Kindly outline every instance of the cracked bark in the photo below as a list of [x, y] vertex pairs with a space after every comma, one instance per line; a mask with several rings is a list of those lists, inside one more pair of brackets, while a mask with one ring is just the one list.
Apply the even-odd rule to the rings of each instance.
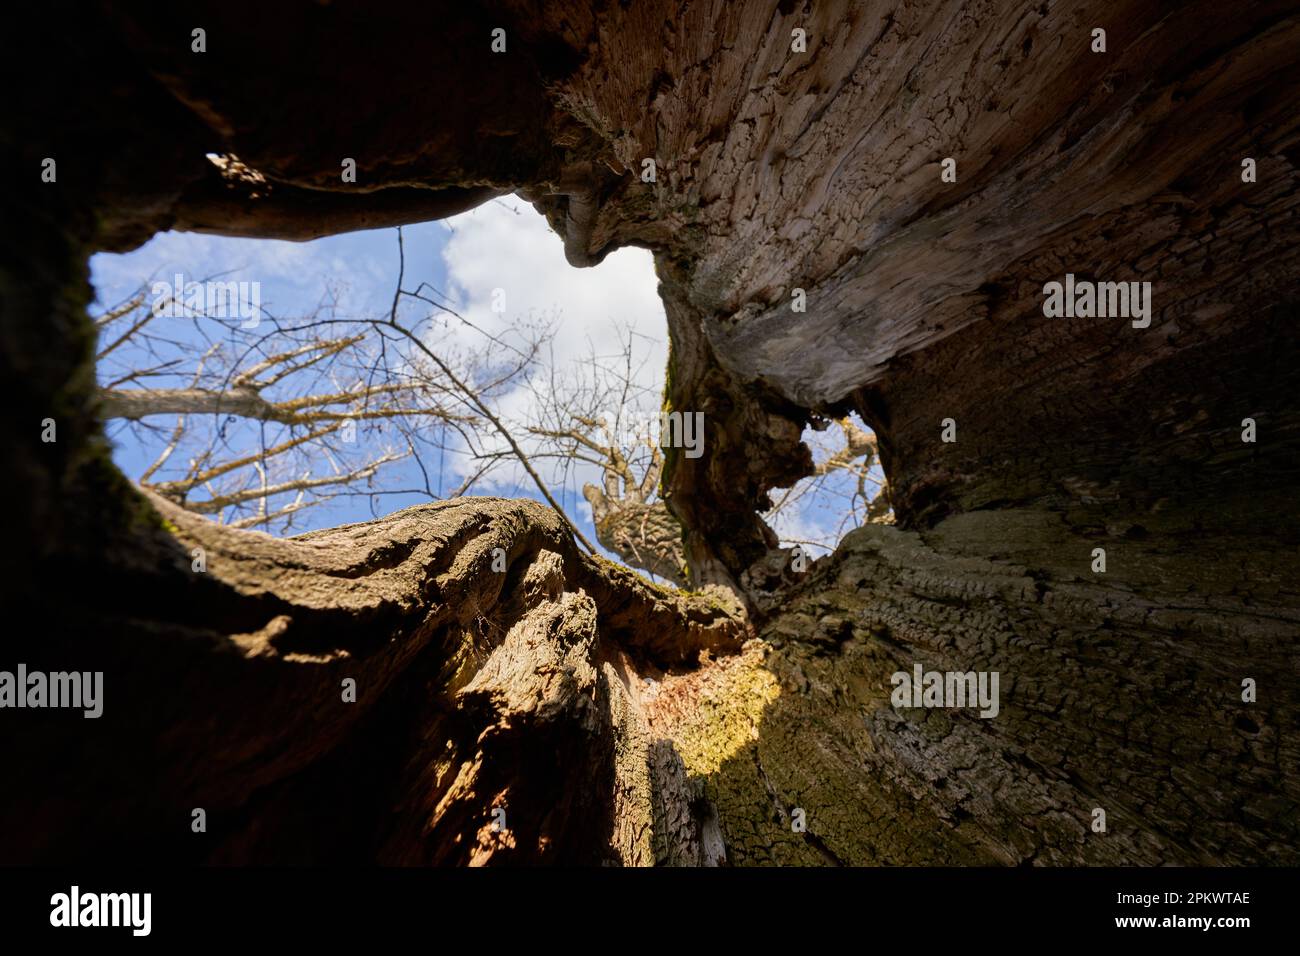
[[[650, 808], [645, 727], [627, 689], [641, 667], [692, 667], [700, 651], [722, 653], [739, 645], [741, 624], [712, 606], [642, 584], [628, 571], [579, 553], [558, 516], [533, 502], [472, 499], [410, 509], [385, 519], [282, 540], [214, 525], [150, 495], [130, 543], [133, 568], [113, 568], [83, 610], [46, 608], [51, 628], [38, 642], [19, 638], [13, 650], [32, 662], [80, 656], [88, 669], [103, 669], [109, 702], [89, 741], [82, 725], [35, 716], [5, 746], [39, 785], [8, 797], [5, 819], [27, 819], [27, 836], [7, 832], [7, 859], [59, 859], [141, 843], [165, 858], [342, 860], [371, 859], [394, 863], [649, 862]], [[211, 822], [208, 840], [197, 846], [175, 822], [202, 806]], [[509, 555], [506, 573], [491, 572], [495, 547]], [[356, 703], [344, 702], [343, 679], [356, 681]], [[193, 549], [203, 548], [207, 570], [192, 571]], [[493, 830], [496, 808], [506, 811], [504, 830]], [[142, 592], [158, 598], [146, 608], [133, 599]], [[87, 789], [97, 793], [94, 807], [82, 806]]]
[[[1160, 5], [1100, 0], [1077, 6], [934, 2], [793, 5], [665, 1], [621, 6], [502, 4], [371, 16], [348, 4], [278, 4], [258, 35], [241, 3], [202, 6], [215, 46], [202, 63], [174, 42], [195, 14], [24, 10], [8, 37], [43, 36], [62, 83], [31, 85], [18, 52], [0, 59], [19, 98], [0, 129], [6, 254], [0, 261], [2, 419], [10, 542], [0, 553], [6, 612], [39, 622], [8, 641], [13, 661], [108, 672], [105, 718], [71, 723], [34, 710], [0, 725], [16, 774], [0, 805], [6, 860], [84, 860], [109, 849], [150, 857], [247, 861], [809, 863], [1294, 863], [1298, 860], [1296, 482], [1300, 474], [1297, 187], [1296, 16], [1284, 3]], [[338, 191], [338, 162], [358, 148], [361, 196], [314, 205], [299, 236], [356, 227], [350, 206], [393, 202], [385, 216], [423, 218], [459, 190], [525, 190], [561, 234], [571, 261], [594, 261], [621, 244], [653, 248], [673, 341], [668, 406], [706, 413], [705, 456], [667, 462], [664, 485], [696, 586], [766, 580], [774, 587], [743, 632], [711, 597], [676, 598], [577, 554], [552, 515], [526, 504], [475, 499], [285, 541], [223, 531], [132, 493], [108, 462], [95, 407], [86, 258], [94, 249], [127, 249], [174, 225], [277, 236], [286, 227], [234, 196], [196, 204], [213, 175], [205, 151], [235, 153], [284, 196]], [[764, 573], [776, 541], [755, 514], [769, 493], [812, 469], [798, 436], [808, 417], [854, 409], [875, 429], [899, 525], [858, 530], [800, 581]], [[1153, 325], [1043, 319], [1038, 290], [1065, 273], [1157, 284]], [[889, 707], [889, 674], [910, 664], [1003, 674], [1000, 717]], [[492, 541], [511, 554], [511, 576], [474, 573]], [[483, 38], [499, 22], [519, 55], [491, 61]], [[202, 804], [215, 824], [193, 841], [188, 810]], [[1112, 54], [1091, 55], [1086, 34], [1104, 22]], [[804, 808], [811, 837], [793, 832], [778, 808]], [[59, 157], [58, 187], [35, 181], [43, 156]], [[810, 56], [790, 57], [789, 29], [808, 28]], [[660, 181], [648, 189], [630, 171], [657, 156]], [[338, 700], [343, 672], [359, 677], [358, 704]], [[210, 550], [207, 577], [189, 571], [194, 543]], [[425, 37], [437, 34], [443, 69], [429, 73]], [[942, 184], [937, 161], [957, 156], [959, 183]], [[1259, 159], [1259, 182], [1241, 183], [1240, 157]], [[808, 313], [789, 312], [790, 288], [807, 290]], [[44, 417], [58, 421], [58, 443], [37, 442]], [[1242, 418], [1258, 419], [1260, 441], [1240, 441]], [[1258, 703], [1241, 702], [1242, 678], [1259, 681]], [[939, 442], [941, 420], [957, 420], [957, 444]], [[1096, 546], [1109, 553], [1105, 576], [1088, 568]], [[282, 38], [277, 57], [265, 57], [259, 34]], [[1090, 830], [1092, 809], [1107, 810], [1108, 832]]]

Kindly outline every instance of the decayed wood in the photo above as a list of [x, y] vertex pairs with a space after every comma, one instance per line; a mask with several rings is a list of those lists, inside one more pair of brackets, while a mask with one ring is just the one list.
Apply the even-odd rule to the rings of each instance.
[[[10, 639], [15, 660], [106, 671], [105, 715], [92, 731], [34, 711], [0, 725], [15, 777], [0, 808], [4, 852], [16, 860], [83, 860], [100, 853], [232, 861], [804, 863], [1295, 863], [1298, 791], [1295, 690], [1300, 412], [1296, 406], [1296, 16], [1285, 4], [1013, 3], [659, 3], [495, 4], [377, 14], [344, 4], [286, 3], [252, 14], [238, 2], [202, 6], [214, 51], [195, 58], [181, 42], [196, 12], [26, 11], [65, 83], [29, 85], [0, 128], [9, 255], [0, 258], [4, 473], [13, 542], [0, 554], [7, 609], [41, 622]], [[692, 583], [723, 588], [683, 597], [576, 553], [555, 514], [533, 505], [477, 498], [285, 541], [222, 530], [132, 493], [108, 462], [95, 407], [86, 256], [98, 248], [128, 249], [169, 226], [295, 237], [424, 217], [517, 189], [550, 217], [572, 262], [590, 264], [629, 242], [654, 249], [673, 341], [668, 406], [705, 413], [705, 455], [665, 462], [665, 502], [684, 526]], [[809, 416], [856, 409], [875, 430], [900, 527], [862, 530], [799, 582], [755, 512], [813, 465], [798, 436]], [[889, 676], [912, 663], [1003, 674], [999, 717], [888, 707]], [[1066, 273], [1155, 284], [1151, 327], [1046, 318], [1040, 290]], [[281, 200], [254, 204], [247, 189], [215, 186], [206, 152], [218, 147], [256, 171]], [[747, 645], [728, 589], [769, 581]], [[506, 27], [513, 53], [494, 59], [485, 38]], [[358, 190], [342, 189], [339, 161], [358, 158]], [[60, 158], [58, 186], [33, 177], [47, 155]], [[188, 830], [191, 808], [208, 809], [208, 834]], [[37, 442], [44, 418], [58, 422], [58, 443]], [[439, 36], [439, 71], [427, 70], [428, 36]], [[491, 572], [491, 547], [504, 548], [510, 572]], [[1093, 27], [1108, 30], [1108, 53], [1091, 52]], [[791, 51], [791, 29], [807, 30], [808, 54]], [[341, 702], [342, 678], [357, 679], [357, 703]], [[1242, 181], [1242, 157], [1257, 159], [1258, 181]], [[958, 160], [955, 184], [938, 175], [945, 156]], [[1104, 575], [1088, 566], [1097, 546], [1110, 557]], [[1245, 677], [1259, 682], [1257, 703], [1240, 699]], [[1245, 417], [1260, 425], [1256, 443], [1240, 440]], [[209, 571], [192, 571], [192, 548], [204, 547]], [[790, 311], [792, 289], [806, 291], [807, 312]], [[1107, 810], [1108, 833], [1089, 827], [1096, 808]]]
[[[47, 608], [50, 632], [17, 647], [41, 658], [90, 657], [82, 669], [104, 669], [105, 715], [94, 726], [98, 745], [86, 752], [80, 723], [43, 723], [31, 738], [10, 740], [30, 785], [7, 803], [6, 822], [26, 813], [50, 822], [89, 789], [96, 803], [51, 828], [34, 827], [5, 841], [10, 860], [57, 859], [130, 836], [168, 854], [248, 859], [302, 852], [321, 860], [373, 853], [391, 862], [489, 862], [502, 852], [508, 859], [647, 862], [651, 826], [644, 726], [627, 686], [637, 680], [637, 669], [694, 667], [699, 656], [738, 648], [744, 625], [715, 602], [657, 588], [627, 571], [579, 552], [557, 514], [537, 503], [481, 497], [410, 509], [381, 520], [283, 539], [216, 526], [155, 496], [147, 498], [155, 524], [133, 542], [135, 570], [89, 604]], [[315, 812], [364, 797], [389, 801], [391, 811], [351, 821], [322, 821]], [[210, 826], [203, 846], [187, 845], [186, 818], [193, 807], [205, 808]], [[502, 833], [492, 829], [497, 806], [508, 815]], [[320, 842], [303, 834], [306, 827], [324, 827]], [[143, 592], [159, 594], [157, 605], [135, 601]], [[318, 809], [295, 820], [305, 801]], [[343, 682], [355, 681], [354, 703]], [[79, 646], [94, 632], [94, 649]]]
[[[1300, 616], [1293, 590], [1277, 587], [1300, 571], [1296, 550], [1254, 549], [1242, 537], [1202, 537], [1213, 562], [1198, 552], [1172, 553], [1159, 537], [1094, 536], [1060, 516], [1027, 509], [954, 516], [924, 535], [873, 524], [853, 532], [792, 591], [746, 653], [712, 668], [668, 677], [646, 711], [656, 735], [671, 741], [720, 822], [729, 860], [734, 864], [865, 865], [1153, 865], [1294, 864], [1300, 839], [1292, 809], [1300, 798], [1299, 697], [1294, 683]], [[892, 674], [925, 670], [1000, 672], [999, 713], [983, 720], [976, 709], [898, 709], [890, 701]], [[1104, 543], [1110, 560], [1106, 574], [1090, 573], [1091, 548]], [[1243, 679], [1256, 680], [1261, 693], [1252, 704], [1243, 700]], [[794, 809], [804, 810], [804, 832], [793, 829]], [[1094, 830], [1095, 810], [1105, 811], [1105, 832]]]
[[[1286, 3], [1257, 4], [1246, 10], [1211, 2], [1166, 6], [1105, 0], [1076, 5], [985, 2], [751, 4], [661, 2], [596, 12], [577, 2], [555, 13], [576, 50], [597, 38], [581, 67], [557, 85], [564, 103], [606, 137], [618, 165], [636, 172], [645, 156], [656, 159], [656, 183], [629, 176], [607, 194], [587, 241], [590, 251], [631, 240], [655, 247], [675, 344], [672, 407], [709, 410], [706, 431], [720, 457], [681, 463], [670, 475], [669, 502], [690, 529], [688, 558], [709, 579], [735, 579], [770, 546], [751, 518], [769, 488], [798, 473], [798, 407], [836, 406], [848, 399], [868, 418], [904, 491], [893, 504], [902, 524], [930, 520], [954, 499], [1025, 500], [1043, 480], [1025, 470], [1008, 483], [993, 465], [1040, 443], [1066, 448], [1082, 427], [1098, 436], [1083, 454], [1075, 442], [1052, 470], [1071, 470], [1095, 455], [1099, 471], [1135, 469], [1134, 447], [1159, 437], [1134, 434], [1125, 409], [1146, 403], [1150, 385], [1095, 407], [1127, 374], [1169, 363], [1176, 352], [1198, 348], [1206, 365], [1221, 352], [1205, 342], [1258, 322], [1297, 275], [1297, 119], [1292, 104], [1300, 23]], [[1153, 281], [1155, 314], [1149, 335], [1113, 322], [1044, 320], [1041, 287], [1071, 271], [1113, 281]], [[981, 442], [977, 459], [956, 467], [936, 436], [945, 417], [974, 427], [963, 440]], [[1270, 362], [1270, 331], [1257, 327], [1251, 337], [1262, 354], [1227, 362], [1245, 368]], [[1050, 414], [1055, 375], [1079, 382]], [[1240, 175], [1247, 156], [1268, 172], [1251, 184]], [[941, 160], [956, 160], [956, 182], [941, 177]], [[791, 49], [795, 28], [806, 32], [807, 53]], [[1096, 28], [1106, 30], [1106, 53], [1092, 50]], [[806, 312], [793, 311], [795, 289], [806, 293]], [[1217, 440], [1207, 421], [1197, 440]]]

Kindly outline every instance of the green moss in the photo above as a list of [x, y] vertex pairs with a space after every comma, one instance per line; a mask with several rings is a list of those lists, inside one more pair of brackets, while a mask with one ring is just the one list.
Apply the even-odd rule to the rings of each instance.
[[[667, 499], [680, 450], [673, 448], [663, 449], [664, 461], [661, 471], [658, 493], [661, 499]], [[661, 408], [661, 414], [666, 415], [673, 411], [672, 398], [674, 383], [674, 355], [670, 336], [665, 375], [665, 383]], [[683, 527], [683, 544], [685, 540], [685, 531]]]

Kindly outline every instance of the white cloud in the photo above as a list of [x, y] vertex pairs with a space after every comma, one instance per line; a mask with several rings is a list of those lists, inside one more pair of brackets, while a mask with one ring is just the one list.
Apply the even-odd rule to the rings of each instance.
[[[662, 377], [667, 354], [666, 324], [651, 252], [628, 247], [610, 254], [598, 267], [577, 269], [566, 263], [561, 240], [528, 202], [508, 196], [446, 221], [453, 233], [442, 248], [453, 296], [471, 320], [500, 331], [515, 316], [560, 311], [561, 322], [554, 339], [557, 354], [576, 357], [586, 353], [588, 339], [601, 351], [618, 349], [617, 322], [635, 322], [638, 331], [659, 340], [651, 357], [656, 376]], [[503, 289], [507, 305], [504, 315], [491, 310], [493, 289]]]
[[[558, 372], [573, 368], [590, 354], [610, 356], [621, 353], [623, 327], [630, 324], [636, 331], [637, 384], [650, 390], [655, 397], [649, 412], [657, 413], [667, 358], [666, 320], [650, 251], [630, 247], [613, 252], [597, 267], [576, 269], [564, 257], [562, 241], [530, 204], [516, 197], [507, 197], [445, 221], [451, 232], [441, 251], [449, 280], [446, 292], [459, 313], [475, 325], [499, 335], [521, 317], [555, 317], [555, 330], [550, 344]], [[535, 396], [522, 385], [496, 403], [505, 416], [517, 423], [526, 417]], [[595, 468], [580, 465], [570, 484], [574, 489], [599, 477]], [[504, 312], [492, 310], [495, 290], [504, 294]], [[508, 473], [498, 475], [498, 488], [519, 478]], [[470, 333], [463, 333], [463, 344], [482, 344]]]
[[[440, 258], [446, 273], [445, 292], [454, 308], [477, 326], [498, 335], [522, 317], [555, 317], [555, 329], [549, 345], [559, 374], [575, 367], [592, 352], [609, 357], [620, 353], [626, 325], [634, 326], [639, 370], [636, 384], [649, 391], [648, 414], [658, 413], [667, 357], [666, 323], [651, 252], [630, 248], [616, 251], [595, 268], [575, 269], [564, 258], [562, 241], [527, 201], [507, 196], [444, 222], [413, 225], [403, 229], [406, 262], [405, 289], [412, 290], [429, 275], [427, 264]], [[342, 315], [382, 315], [391, 305], [398, 264], [395, 230], [387, 229], [328, 237], [305, 243], [246, 239], [177, 232], [161, 233], [131, 254], [97, 254], [92, 261], [93, 279], [102, 306], [123, 300], [147, 280], [170, 281], [177, 270], [191, 280], [223, 273], [231, 280], [260, 281], [262, 306], [284, 319], [308, 312], [321, 298], [327, 283], [343, 287]], [[561, 483], [548, 464], [543, 472], [557, 497], [567, 488], [566, 505], [577, 518], [590, 520], [590, 509], [580, 497], [581, 485], [601, 478], [595, 466], [581, 465]], [[518, 429], [537, 399], [526, 386], [496, 398], [492, 405]], [[518, 467], [505, 467], [473, 492], [514, 494], [532, 490], [532, 482]], [[448, 345], [482, 349], [484, 339], [452, 322], [429, 336], [429, 345], [445, 356]], [[446, 465], [463, 476], [473, 469], [468, 461], [447, 459]], [[505, 291], [506, 312], [492, 311], [494, 289]], [[421, 313], [423, 306], [408, 298], [409, 318]]]

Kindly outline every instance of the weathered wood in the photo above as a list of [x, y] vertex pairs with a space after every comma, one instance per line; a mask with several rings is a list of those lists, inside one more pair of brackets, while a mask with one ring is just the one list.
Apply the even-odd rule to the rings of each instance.
[[[23, 786], [6, 798], [7, 859], [62, 859], [128, 839], [170, 856], [227, 859], [275, 858], [346, 859], [373, 854], [393, 862], [487, 862], [502, 852], [508, 859], [647, 862], [650, 816], [646, 755], [643, 724], [625, 686], [641, 667], [693, 667], [699, 655], [738, 649], [743, 625], [714, 602], [657, 589], [629, 572], [579, 552], [557, 514], [533, 502], [477, 498], [409, 509], [382, 520], [284, 539], [220, 527], [151, 495], [127, 567], [85, 568], [84, 598], [58, 607], [47, 589], [34, 596], [47, 627], [12, 640], [8, 651], [35, 661], [80, 660], [105, 674], [104, 716], [91, 725], [41, 714], [5, 714], [5, 747], [22, 768]], [[193, 842], [185, 821], [192, 807], [204, 807], [211, 825], [204, 843]], [[506, 809], [508, 834], [494, 839], [492, 809]], [[376, 808], [352, 820], [332, 813], [359, 803]], [[23, 817], [48, 824], [10, 833], [7, 825]], [[506, 571], [492, 572], [495, 548], [506, 554]], [[343, 681], [355, 681], [355, 702], [346, 701]], [[202, 549], [203, 571], [194, 571], [195, 549]]]
[[[15, 775], [0, 804], [7, 859], [72, 861], [129, 849], [137, 858], [478, 863], [535, 860], [641, 863], [1296, 863], [1297, 853], [1296, 633], [1300, 460], [1296, 61], [1300, 24], [1289, 4], [1096, 0], [1084, 4], [653, 2], [416, 6], [400, 14], [347, 3], [217, 4], [137, 13], [41, 4], [5, 33], [58, 67], [61, 83], [25, 83], [23, 50], [0, 57], [19, 96], [0, 125], [5, 255], [0, 260], [3, 499], [11, 503], [0, 571], [9, 620], [32, 619], [6, 646], [14, 661], [106, 671], [105, 717], [72, 724], [35, 711], [0, 723]], [[679, 595], [577, 554], [554, 513], [530, 504], [475, 498], [285, 541], [220, 529], [133, 492], [109, 462], [95, 404], [86, 256], [98, 249], [129, 249], [168, 227], [303, 238], [368, 224], [419, 220], [512, 189], [544, 211], [579, 265], [631, 243], [654, 250], [673, 343], [666, 403], [705, 416], [705, 455], [667, 460], [663, 485], [699, 595]], [[798, 437], [809, 416], [856, 409], [875, 430], [900, 527], [861, 530], [798, 581], [756, 512], [813, 465]], [[890, 674], [914, 666], [1001, 673], [1000, 715], [900, 710], [889, 704]], [[1044, 317], [1042, 287], [1065, 276], [1154, 283], [1152, 324]], [[209, 151], [236, 155], [280, 197], [271, 204], [214, 180]], [[208, 25], [211, 52], [199, 58], [182, 41], [197, 18]], [[188, 832], [189, 809], [204, 805], [213, 823], [203, 838]], [[511, 573], [483, 571], [492, 546], [509, 552]], [[357, 189], [339, 181], [341, 158], [358, 159]], [[511, 54], [489, 53], [495, 26], [508, 30]], [[58, 184], [38, 181], [43, 157], [58, 157]], [[356, 705], [339, 699], [345, 675], [359, 680]], [[210, 572], [190, 571], [193, 546], [206, 549]], [[1091, 52], [1092, 28], [1107, 29], [1108, 52]], [[58, 423], [58, 443], [38, 441], [44, 418]], [[807, 30], [808, 53], [791, 50], [791, 29]], [[1095, 547], [1109, 553], [1104, 575], [1089, 568]], [[639, 178], [645, 157], [657, 160], [656, 183]], [[1245, 677], [1258, 681], [1257, 702], [1240, 699]], [[1107, 809], [1107, 833], [1089, 828], [1096, 808]]]

